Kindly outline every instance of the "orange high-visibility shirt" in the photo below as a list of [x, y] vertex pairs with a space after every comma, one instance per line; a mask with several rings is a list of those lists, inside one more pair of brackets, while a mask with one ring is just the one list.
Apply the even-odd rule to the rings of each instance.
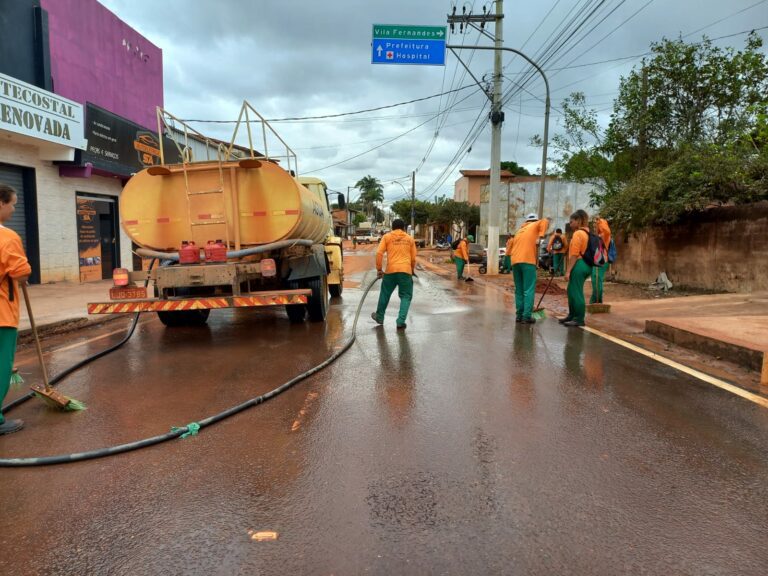
[[516, 234], [511, 256], [511, 260], [512, 264], [525, 263], [536, 265], [538, 260], [537, 249], [537, 243], [539, 238], [543, 237], [546, 233], [549, 223], [547, 219], [543, 219], [535, 222], [527, 222], [518, 230]]
[[[547, 250], [556, 254], [563, 254], [567, 253], [568, 249], [568, 243], [567, 239], [564, 234], [558, 234], [556, 233], [551, 236], [547, 246]], [[552, 250], [553, 243], [556, 237], [560, 237], [562, 242], [563, 246], [560, 250]]]
[[609, 247], [611, 239], [611, 230], [606, 220], [602, 218], [597, 218], [595, 222], [596, 226], [596, 233], [600, 236], [604, 243], [606, 249]]
[[507, 240], [506, 244], [505, 255], [511, 257], [511, 254], [513, 250], [514, 242], [515, 239], [513, 235]]
[[462, 239], [459, 244], [457, 248], [454, 252], [454, 256], [462, 259], [468, 262], [469, 260], [468, 242], [464, 239]]
[[396, 229], [389, 233], [385, 234], [379, 244], [376, 255], [376, 266], [377, 270], [382, 270], [384, 254], [386, 253], [387, 258], [386, 274], [399, 273], [403, 273], [412, 274], [416, 264], [416, 247], [414, 239], [403, 230]]
[[[20, 237], [17, 233], [10, 229], [0, 225], [0, 326], [17, 328], [19, 324], [19, 306], [20, 296], [18, 283], [16, 279], [31, 274], [31, 268], [25, 255]], [[13, 289], [13, 301], [10, 300], [9, 288], [12, 283]]]
[[589, 241], [589, 233], [588, 228], [580, 228], [574, 232], [569, 248], [569, 256], [582, 257], [587, 248]]

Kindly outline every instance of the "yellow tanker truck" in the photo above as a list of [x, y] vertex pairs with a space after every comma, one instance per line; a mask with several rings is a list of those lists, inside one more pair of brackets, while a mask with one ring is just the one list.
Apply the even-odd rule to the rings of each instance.
[[[325, 321], [329, 295], [342, 295], [343, 271], [341, 238], [334, 237], [326, 184], [318, 178], [296, 178], [296, 157], [284, 141], [285, 157], [267, 155], [267, 130], [276, 135], [268, 123], [245, 102], [229, 147], [218, 142], [214, 160], [194, 161], [191, 141], [201, 142], [202, 136], [184, 124], [183, 142], [177, 143], [184, 162], [166, 166], [161, 146], [161, 164], [142, 170], [128, 181], [120, 196], [120, 217], [123, 230], [139, 248], [135, 251], [145, 259], [156, 259], [161, 264], [141, 272], [115, 271], [116, 286], [110, 290], [111, 301], [88, 304], [89, 314], [156, 312], [165, 326], [204, 325], [212, 309], [270, 306], [284, 306], [290, 321]], [[261, 122], [264, 136], [264, 152], [256, 152], [251, 142], [252, 122]], [[242, 121], [248, 129], [250, 155], [243, 154], [243, 148], [233, 145]], [[167, 118], [183, 123], [163, 110], [158, 109], [158, 133], [169, 134]], [[147, 282], [154, 290], [151, 298], [143, 286]], [[343, 207], [345, 198], [340, 195], [337, 203]], [[205, 139], [205, 146], [210, 149], [213, 141]], [[286, 158], [287, 168], [279, 165]]]

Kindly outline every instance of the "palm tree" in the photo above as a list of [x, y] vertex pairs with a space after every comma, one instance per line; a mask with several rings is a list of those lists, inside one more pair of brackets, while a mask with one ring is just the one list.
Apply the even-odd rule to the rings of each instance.
[[367, 215], [370, 216], [374, 211], [375, 204], [384, 200], [383, 186], [377, 178], [367, 175], [359, 180], [354, 186], [361, 191], [360, 201]]

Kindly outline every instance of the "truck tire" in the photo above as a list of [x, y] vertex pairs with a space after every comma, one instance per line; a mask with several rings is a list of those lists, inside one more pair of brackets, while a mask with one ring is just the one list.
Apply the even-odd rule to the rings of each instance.
[[321, 322], [325, 320], [328, 308], [328, 290], [327, 275], [312, 278], [307, 281], [307, 286], [312, 292], [306, 307], [310, 321], [315, 322]]
[[335, 298], [339, 298], [342, 294], [343, 288], [343, 283], [338, 283], [340, 284], [329, 284], [329, 290], [331, 297]]
[[207, 322], [210, 312], [207, 308], [202, 310], [196, 310], [174, 311], [170, 312], [158, 311], [157, 314], [161, 322], [167, 327], [195, 327], [204, 326]]
[[[306, 314], [306, 305], [302, 305], [295, 304], [293, 305], [286, 305], [285, 310], [290, 322], [294, 324], [302, 323], [304, 321]], [[298, 281], [291, 281], [287, 283], [287, 288], [293, 290], [301, 288]]]

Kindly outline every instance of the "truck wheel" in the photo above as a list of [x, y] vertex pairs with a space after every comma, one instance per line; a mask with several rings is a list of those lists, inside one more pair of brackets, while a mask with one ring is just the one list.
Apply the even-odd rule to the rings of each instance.
[[315, 322], [321, 322], [325, 320], [328, 308], [328, 289], [327, 276], [324, 276], [312, 278], [307, 281], [307, 287], [311, 289], [312, 293], [306, 306], [310, 321]]
[[487, 268], [485, 265], [481, 265], [478, 269], [479, 274], [484, 275], [482, 274], [486, 274], [487, 270]]
[[341, 282], [338, 284], [329, 284], [329, 290], [331, 297], [335, 298], [339, 298], [341, 296], [343, 289], [343, 283]]
[[204, 326], [207, 322], [210, 312], [207, 308], [202, 310], [192, 310], [165, 312], [161, 311], [157, 312], [158, 317], [163, 324], [167, 327], [180, 327], [193, 326], [195, 327]]
[[[301, 323], [305, 320], [307, 306], [302, 304], [301, 305], [296, 304], [292, 305], [286, 305], [285, 309], [290, 322], [293, 323]], [[299, 282], [295, 281], [289, 281], [287, 284], [287, 288], [291, 290], [299, 289], [300, 287]]]

